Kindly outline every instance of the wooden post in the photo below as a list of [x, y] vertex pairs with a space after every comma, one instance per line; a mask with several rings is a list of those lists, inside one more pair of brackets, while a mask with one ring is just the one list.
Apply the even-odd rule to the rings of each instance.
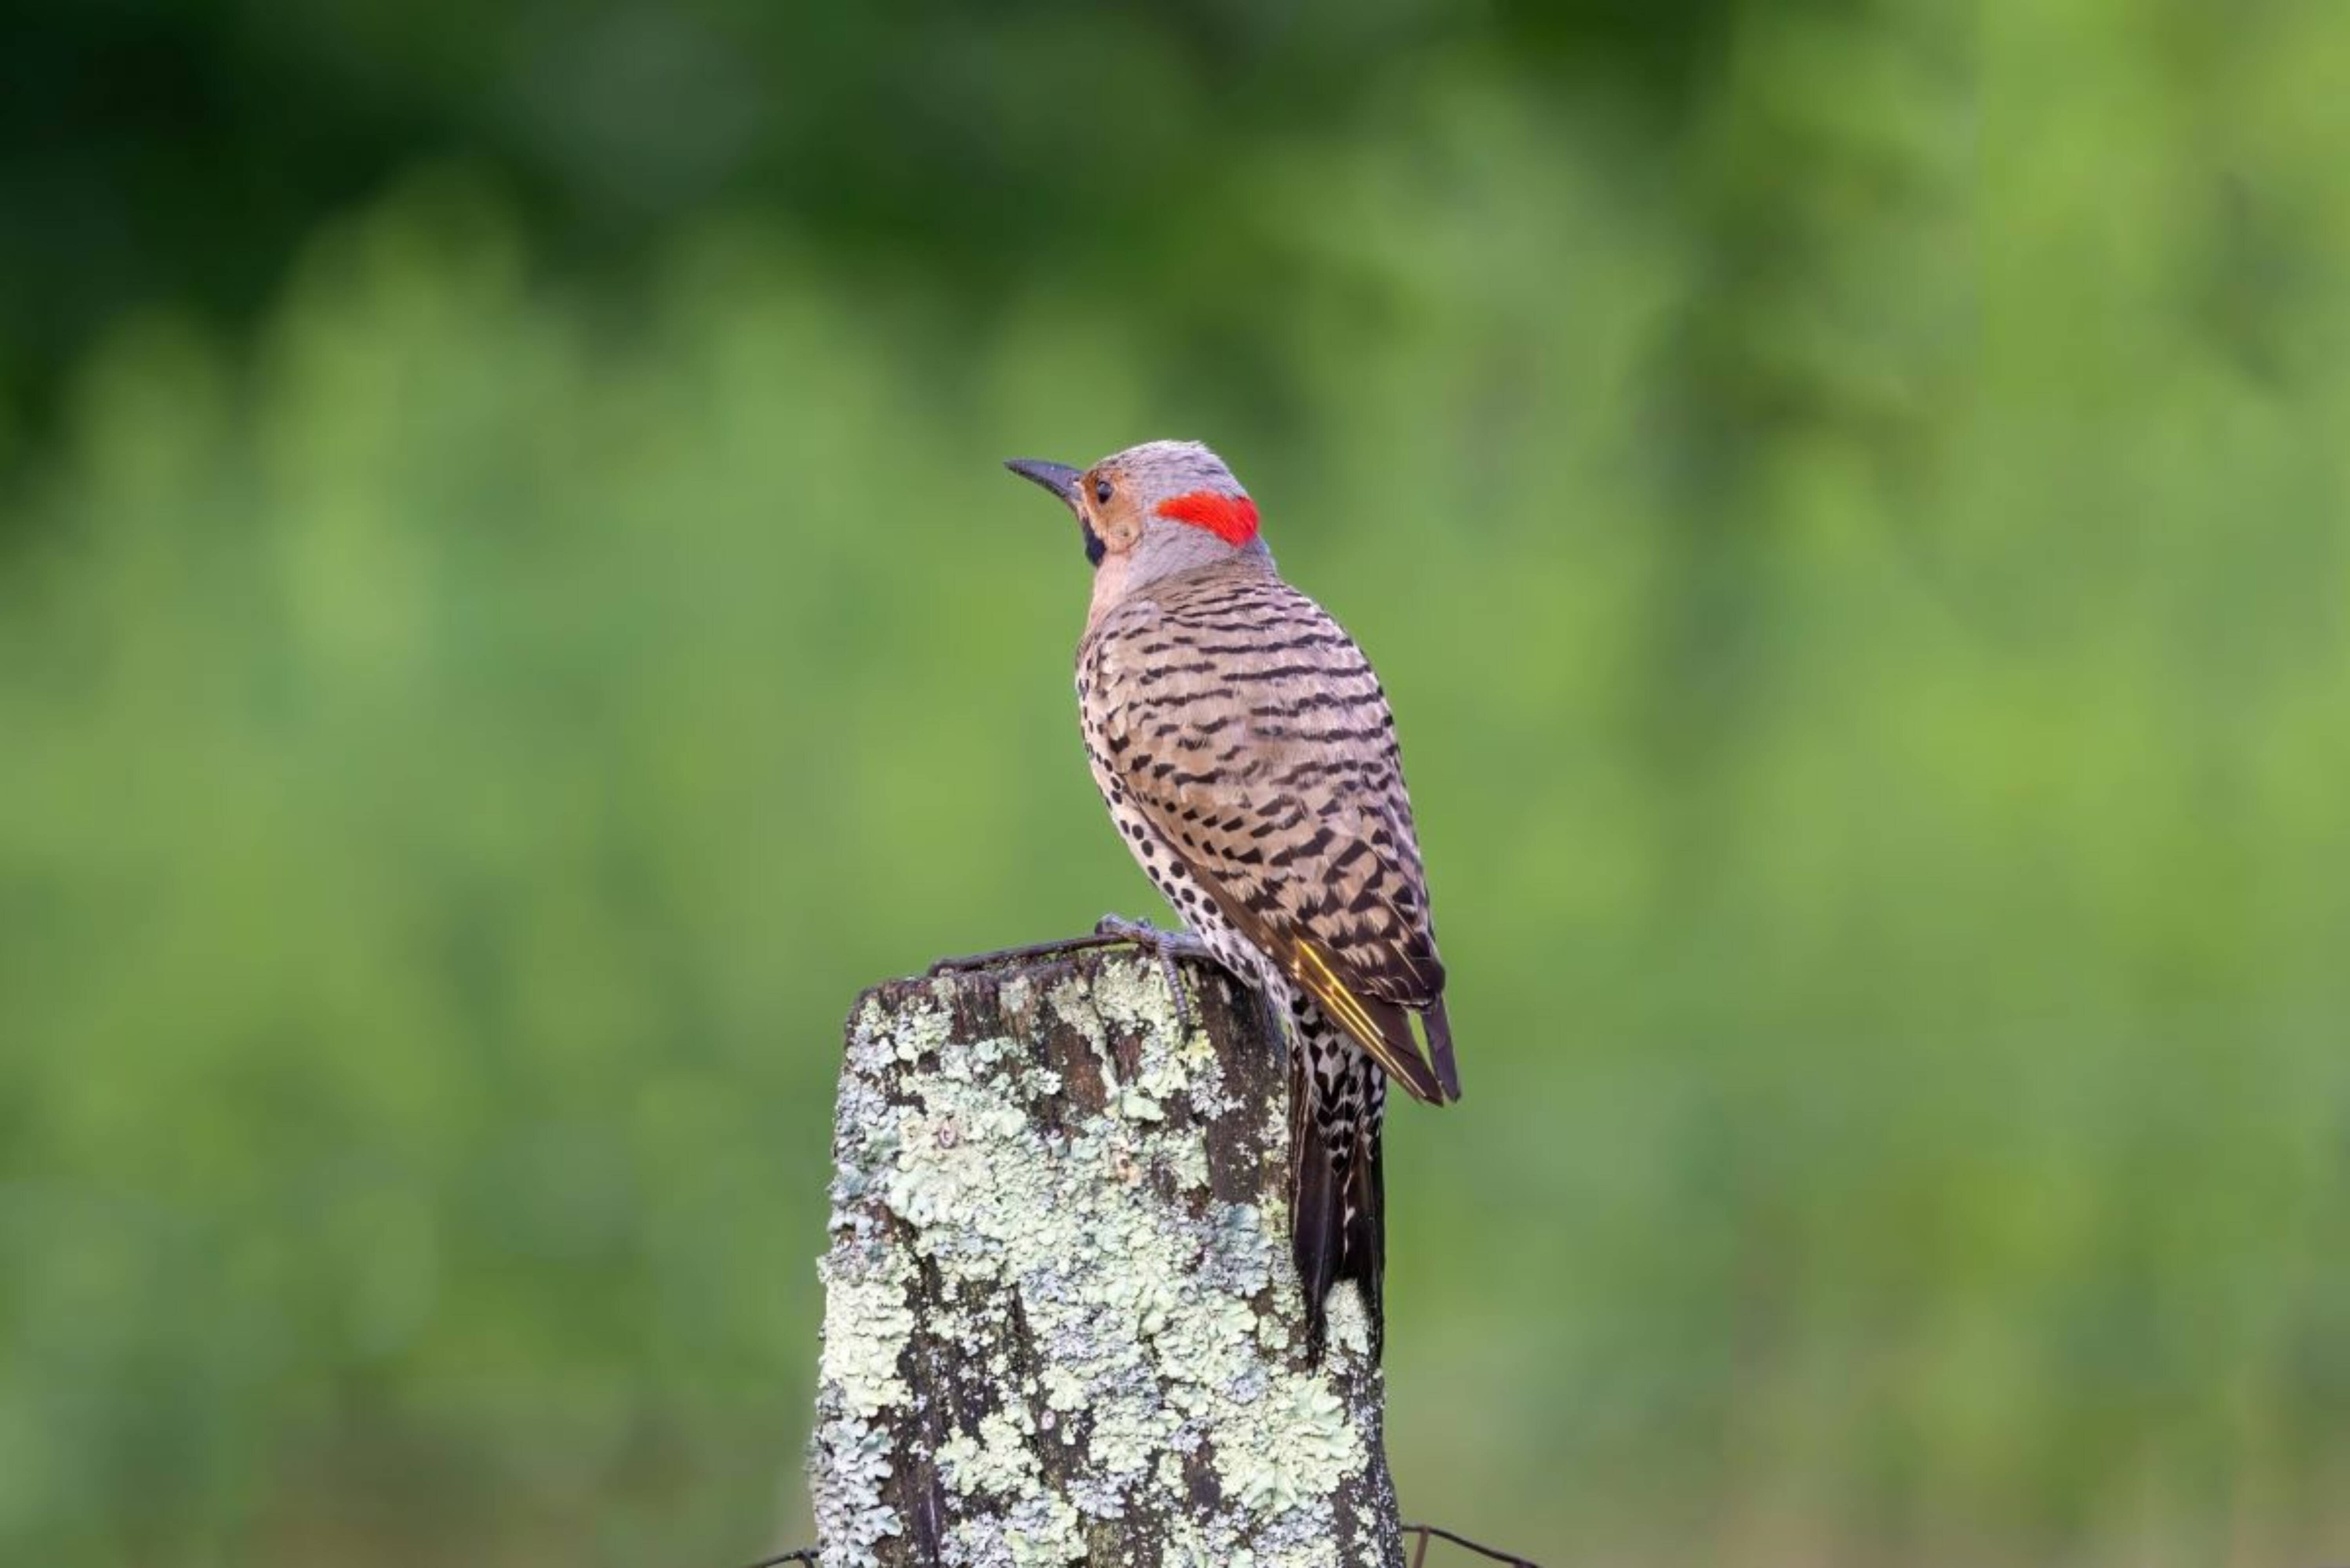
[[1351, 1284], [1330, 1302], [1330, 1352], [1321, 1370], [1305, 1366], [1301, 1303], [1289, 1256], [1287, 1066], [1254, 997], [1207, 965], [1181, 968], [1194, 1028], [1184, 1039], [1159, 964], [1120, 947], [1063, 951], [883, 984], [864, 995], [850, 1020], [837, 1111], [830, 1248], [820, 1268], [827, 1296], [811, 1484], [825, 1568], [1036, 1568], [1063, 1564], [1238, 1568], [1402, 1568], [1395, 1499], [1381, 1446], [1381, 1384]]

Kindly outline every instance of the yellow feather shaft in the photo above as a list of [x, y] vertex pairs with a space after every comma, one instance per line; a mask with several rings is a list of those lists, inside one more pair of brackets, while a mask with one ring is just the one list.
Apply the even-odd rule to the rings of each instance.
[[1337, 978], [1311, 943], [1300, 942], [1296, 948], [1303, 968], [1309, 965], [1314, 972], [1298, 976], [1315, 998], [1351, 1035], [1416, 1096], [1430, 1097], [1420, 1083], [1429, 1071], [1416, 1053], [1406, 1060], [1385, 1036], [1361, 1003]]

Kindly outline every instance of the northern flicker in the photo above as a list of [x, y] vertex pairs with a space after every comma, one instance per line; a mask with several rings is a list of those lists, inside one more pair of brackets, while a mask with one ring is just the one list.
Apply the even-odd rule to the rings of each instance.
[[[1075, 513], [1094, 581], [1076, 677], [1086, 753], [1118, 832], [1208, 956], [1262, 994], [1287, 1035], [1292, 1074], [1293, 1254], [1308, 1314], [1308, 1355], [1318, 1363], [1326, 1338], [1326, 1296], [1340, 1280], [1358, 1282], [1377, 1351], [1383, 1334], [1384, 1233], [1381, 1132], [1388, 1076], [1419, 1100], [1442, 1104], [1460, 1094], [1424, 873], [1388, 704], [1365, 654], [1329, 614], [1278, 576], [1249, 495], [1217, 454], [1197, 442], [1153, 441], [1116, 453], [1086, 469], [1019, 459], [1005, 466], [1053, 492]], [[1180, 946], [1177, 936], [1106, 920], [1106, 929]]]

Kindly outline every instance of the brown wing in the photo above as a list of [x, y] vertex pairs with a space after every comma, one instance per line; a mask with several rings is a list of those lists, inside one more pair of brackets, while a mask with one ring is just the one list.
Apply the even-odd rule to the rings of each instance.
[[[1222, 910], [1416, 1097], [1439, 1103], [1460, 1094], [1441, 1001], [1445, 975], [1430, 928], [1424, 875], [1387, 701], [1367, 659], [1347, 633], [1314, 602], [1269, 576], [1204, 577], [1160, 596], [1153, 608], [1105, 629], [1103, 688], [1116, 694], [1101, 722], [1111, 772]], [[1436, 1064], [1424, 1060], [1409, 1018], [1425, 1013]]]

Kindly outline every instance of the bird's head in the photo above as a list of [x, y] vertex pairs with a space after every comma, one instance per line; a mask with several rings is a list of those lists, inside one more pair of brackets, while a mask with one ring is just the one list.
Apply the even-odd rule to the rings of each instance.
[[1256, 507], [1222, 460], [1205, 445], [1194, 441], [1158, 441], [1116, 452], [1083, 471], [1045, 461], [1014, 459], [1004, 466], [1058, 495], [1079, 521], [1087, 558], [1096, 567], [1096, 610], [1157, 578], [1239, 556], [1271, 561], [1259, 535]]

